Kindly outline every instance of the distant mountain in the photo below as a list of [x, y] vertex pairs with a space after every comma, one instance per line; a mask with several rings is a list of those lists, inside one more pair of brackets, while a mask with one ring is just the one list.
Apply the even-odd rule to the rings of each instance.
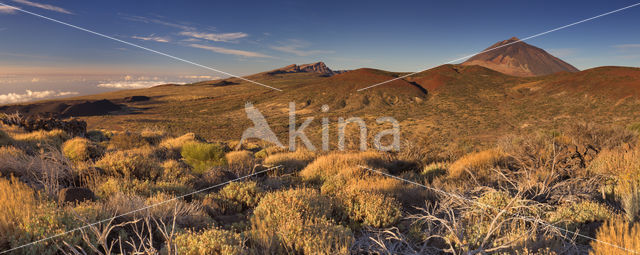
[[[525, 77], [546, 75], [564, 71], [567, 72], [578, 72], [579, 70], [573, 66], [539, 48], [520, 41], [515, 36], [510, 39], [502, 41], [495, 44], [486, 49], [484, 53], [477, 54], [461, 64], [463, 65], [479, 65], [496, 71], [515, 76]], [[501, 47], [491, 51], [486, 51], [500, 46]]]
[[337, 74], [345, 72], [343, 71], [336, 71], [332, 70], [328, 67], [322, 62], [313, 63], [300, 65], [293, 64], [277, 69], [268, 72], [268, 74], [296, 73], [318, 73], [327, 76], [331, 76]]

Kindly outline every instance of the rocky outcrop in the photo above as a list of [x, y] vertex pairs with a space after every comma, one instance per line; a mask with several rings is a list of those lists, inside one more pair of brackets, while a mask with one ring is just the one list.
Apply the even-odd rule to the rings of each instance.
[[50, 118], [38, 117], [23, 117], [17, 114], [11, 115], [6, 115], [2, 118], [2, 122], [6, 125], [11, 125], [18, 126], [22, 128], [27, 132], [31, 132], [40, 130], [49, 131], [56, 129], [62, 130], [72, 136], [84, 136], [86, 133], [87, 125], [85, 121], [75, 119], [65, 120], [61, 120], [56, 118], [48, 117]]
[[309, 73], [317, 73], [328, 76], [331, 76], [338, 73], [332, 70], [326, 66], [324, 62], [317, 62], [315, 63], [299, 65], [294, 64], [286, 66], [285, 67], [268, 72], [268, 74], [272, 74], [293, 73], [300, 73], [304, 72]]

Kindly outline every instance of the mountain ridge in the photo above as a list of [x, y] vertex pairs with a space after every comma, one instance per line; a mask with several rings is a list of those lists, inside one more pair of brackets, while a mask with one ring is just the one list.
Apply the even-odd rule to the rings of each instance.
[[267, 72], [267, 74], [274, 75], [274, 74], [295, 73], [318, 73], [327, 76], [331, 76], [345, 72], [346, 71], [331, 70], [324, 62], [320, 61], [319, 62], [297, 65], [298, 64], [293, 64]]

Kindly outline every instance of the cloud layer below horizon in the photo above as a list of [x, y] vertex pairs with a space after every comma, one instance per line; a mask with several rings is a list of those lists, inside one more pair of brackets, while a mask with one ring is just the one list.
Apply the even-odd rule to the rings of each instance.
[[66, 91], [55, 91], [51, 90], [39, 91], [25, 90], [25, 93], [20, 94], [18, 93], [9, 93], [0, 95], [0, 104], [8, 104], [25, 102], [34, 100], [51, 98], [75, 95], [79, 94], [78, 92]]

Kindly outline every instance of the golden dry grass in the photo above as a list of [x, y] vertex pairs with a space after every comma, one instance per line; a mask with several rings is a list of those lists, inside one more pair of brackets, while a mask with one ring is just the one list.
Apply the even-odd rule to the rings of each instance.
[[173, 138], [166, 138], [160, 142], [159, 146], [167, 150], [168, 157], [178, 159], [180, 158], [180, 152], [184, 144], [190, 142], [194, 142], [198, 140], [194, 133], [188, 133], [181, 136]]
[[249, 151], [243, 150], [239, 151], [233, 151], [226, 154], [225, 157], [229, 166], [232, 168], [241, 168], [239, 169], [247, 168], [251, 168], [254, 164], [255, 160], [253, 155], [254, 154]]
[[500, 163], [501, 163], [505, 156], [500, 150], [496, 149], [483, 150], [485, 151], [476, 152], [465, 155], [451, 164], [448, 170], [449, 176], [454, 179], [458, 179], [468, 177], [473, 177], [477, 179], [481, 179], [491, 175], [491, 168], [496, 167]]
[[[640, 251], [640, 223], [635, 223], [629, 222], [621, 218], [617, 218], [609, 221], [599, 228], [595, 237], [598, 240], [603, 242], [592, 241], [590, 246], [594, 249], [589, 254], [602, 255], [624, 255], [632, 253], [628, 251]], [[619, 249], [621, 248], [612, 247], [613, 244], [628, 250]]]
[[11, 178], [10, 181], [0, 176], [0, 209], [0, 235], [0, 247], [5, 247], [10, 238], [16, 231], [20, 231], [19, 228], [36, 214], [37, 208], [37, 202], [33, 190], [15, 178]]
[[300, 176], [305, 180], [310, 181], [325, 181], [338, 175], [341, 175], [347, 177], [361, 175], [365, 170], [359, 167], [359, 165], [375, 167], [383, 165], [384, 159], [380, 153], [372, 151], [365, 152], [345, 153], [333, 153], [319, 157], [309, 164], [300, 172]]
[[13, 134], [13, 138], [18, 142], [23, 144], [33, 149], [44, 146], [51, 146], [59, 148], [62, 144], [64, 142], [70, 138], [68, 134], [61, 130], [57, 130], [45, 131], [41, 130], [28, 133], [19, 133]]
[[303, 168], [316, 157], [316, 153], [301, 149], [293, 152], [285, 152], [272, 154], [266, 157], [263, 162], [265, 165], [272, 166], [278, 166], [282, 165], [286, 172], [292, 172], [300, 170]]
[[600, 174], [615, 178], [617, 182], [616, 187], [616, 192], [620, 194], [628, 194], [640, 183], [640, 153], [637, 149], [628, 151], [616, 150], [606, 150], [600, 153], [591, 163], [588, 169], [593, 173]]

